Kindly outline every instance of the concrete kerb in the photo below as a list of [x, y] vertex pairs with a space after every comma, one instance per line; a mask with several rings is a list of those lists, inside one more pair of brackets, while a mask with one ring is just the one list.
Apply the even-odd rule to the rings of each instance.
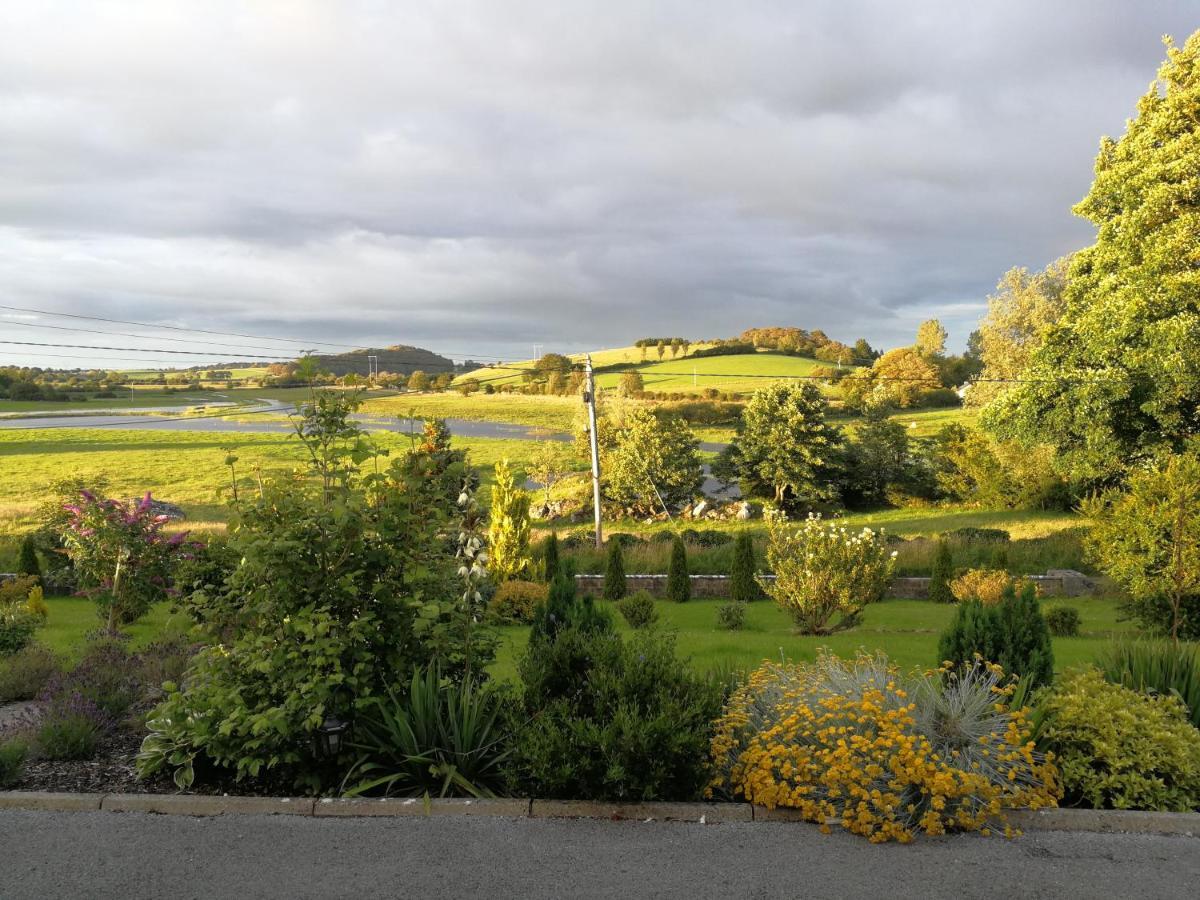
[[[452, 799], [352, 798], [332, 799], [166, 794], [94, 794], [0, 791], [0, 810], [135, 812], [198, 817], [260, 814], [338, 817], [498, 816], [516, 818], [571, 818], [716, 824], [726, 822], [805, 822], [794, 810], [780, 809], [772, 810], [743, 803], [614, 803], [590, 801], [507, 799]], [[1118, 810], [1048, 809], [1009, 811], [1009, 824], [1024, 831], [1048, 831], [1177, 835], [1200, 838], [1200, 813], [1168, 813]]]
[[423, 816], [492, 816], [524, 818], [529, 816], [531, 801], [527, 799], [440, 799], [404, 798], [325, 798], [315, 801], [313, 814], [318, 817], [369, 817], [373, 816], [396, 817]]

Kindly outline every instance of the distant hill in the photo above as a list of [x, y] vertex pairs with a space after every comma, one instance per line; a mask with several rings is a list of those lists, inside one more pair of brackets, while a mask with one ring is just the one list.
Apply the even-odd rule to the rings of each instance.
[[378, 357], [377, 371], [408, 374], [418, 369], [432, 375], [446, 373], [455, 374], [458, 370], [452, 360], [425, 349], [406, 345], [395, 345], [386, 348], [356, 350], [334, 355], [321, 355], [317, 357], [322, 367], [332, 373], [339, 376], [351, 373], [365, 376], [369, 374], [369, 355]]

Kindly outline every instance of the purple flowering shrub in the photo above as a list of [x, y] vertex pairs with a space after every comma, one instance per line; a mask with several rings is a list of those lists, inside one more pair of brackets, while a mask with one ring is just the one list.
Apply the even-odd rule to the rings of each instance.
[[110, 726], [110, 721], [96, 703], [77, 691], [64, 691], [49, 698], [37, 727], [36, 740], [39, 753], [43, 758], [54, 760], [70, 760], [91, 758], [101, 737]]
[[77, 575], [81, 594], [94, 597], [108, 632], [114, 633], [119, 625], [131, 623], [141, 617], [152, 604], [167, 597], [172, 587], [172, 576], [175, 565], [192, 551], [185, 532], [168, 535], [162, 532], [169, 519], [153, 512], [151, 493], [147, 492], [143, 500], [136, 504], [101, 498], [87, 490], [81, 490], [78, 502], [63, 506], [68, 515], [61, 533], [62, 542]]

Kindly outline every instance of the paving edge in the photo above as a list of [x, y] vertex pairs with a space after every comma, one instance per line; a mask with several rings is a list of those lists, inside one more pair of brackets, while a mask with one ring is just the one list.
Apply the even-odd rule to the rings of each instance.
[[[133, 812], [200, 817], [227, 815], [274, 814], [314, 817], [405, 817], [494, 816], [517, 818], [577, 818], [634, 821], [666, 821], [714, 824], [724, 822], [804, 822], [795, 811], [783, 809], [770, 810], [744, 803], [683, 803], [661, 802], [631, 803], [507, 798], [475, 800], [455, 799], [380, 799], [358, 798], [327, 799], [167, 794], [106, 794], [0, 791], [0, 810]], [[1105, 833], [1160, 834], [1200, 837], [1200, 813], [1178, 813], [1057, 808], [1008, 811], [1009, 824], [1024, 831], [1055, 831]]]

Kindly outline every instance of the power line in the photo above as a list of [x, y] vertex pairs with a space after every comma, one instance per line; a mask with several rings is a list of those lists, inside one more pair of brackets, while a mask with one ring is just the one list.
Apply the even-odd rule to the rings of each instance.
[[282, 348], [255, 347], [251, 346], [243, 347], [226, 343], [211, 342], [200, 339], [176, 338], [160, 335], [141, 335], [133, 333], [52, 325], [48, 324], [22, 322], [3, 320], [2, 324], [6, 327], [10, 326], [27, 327], [92, 334], [125, 337], [142, 340], [169, 341], [175, 343], [189, 343], [220, 347], [227, 350], [259, 350], [278, 351]]
[[313, 339], [301, 339], [265, 337], [258, 335], [184, 327], [165, 324], [157, 324], [70, 313], [0, 304], [0, 309], [69, 318], [168, 330], [181, 332], [206, 334], [220, 336], [231, 336], [270, 341], [292, 343], [304, 345], [315, 344], [353, 349], [361, 349], [357, 346]]
[[[26, 346], [62, 348], [117, 351], [122, 352], [159, 353], [179, 355], [213, 357], [219, 355], [212, 352], [177, 350], [161, 348], [143, 348], [102, 346], [5, 340], [0, 340], [0, 344]], [[295, 356], [269, 356], [253, 354], [241, 354], [244, 359], [262, 359], [292, 361]]]
[[[166, 324], [159, 324], [111, 318], [0, 304], [0, 309], [5, 310], [81, 320], [86, 320], [187, 333], [237, 337], [272, 342], [280, 342], [304, 345], [317, 345], [355, 350], [375, 349], [354, 345], [309, 338], [299, 339], [185, 327]], [[446, 350], [441, 353], [481, 362], [496, 359], [501, 362], [494, 354], [463, 353]], [[29, 327], [57, 328], [66, 331], [65, 326], [40, 325], [33, 323], [8, 322]], [[175, 339], [195, 343], [209, 343], [198, 340]], [[153, 338], [153, 336], [125, 335], [121, 336]], [[99, 334], [119, 334], [114, 332], [94, 331]], [[164, 336], [162, 340], [174, 340]], [[257, 348], [262, 349], [284, 349], [280, 348]], [[81, 331], [86, 329], [73, 329]]]

